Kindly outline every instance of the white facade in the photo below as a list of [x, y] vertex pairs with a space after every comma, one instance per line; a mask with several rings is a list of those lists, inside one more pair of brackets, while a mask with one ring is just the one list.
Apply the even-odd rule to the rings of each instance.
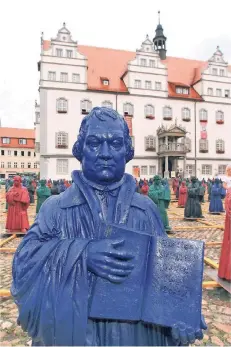
[[[141, 49], [137, 50], [135, 60], [128, 61], [127, 70], [122, 77], [129, 93], [108, 92], [89, 89], [87, 77], [88, 59], [78, 51], [77, 42], [73, 41], [69, 32], [64, 25], [55, 39], [52, 39], [48, 49], [41, 48], [40, 75], [40, 121], [36, 121], [36, 142], [40, 143], [40, 177], [56, 179], [63, 178], [70, 179], [72, 170], [80, 168], [80, 164], [72, 155], [72, 146], [76, 140], [80, 125], [84, 115], [81, 109], [100, 106], [106, 101], [111, 103], [113, 108], [117, 110], [120, 114], [124, 114], [124, 104], [129, 103], [133, 104], [132, 124], [135, 149], [135, 158], [127, 164], [126, 171], [132, 174], [135, 166], [139, 166], [142, 179], [152, 177], [156, 173], [162, 174], [162, 165], [159, 161], [157, 128], [162, 125], [169, 127], [175, 123], [182, 125], [188, 131], [187, 136], [191, 141], [191, 150], [187, 153], [186, 162], [179, 158], [174, 164], [173, 171], [186, 169], [186, 173], [194, 173], [200, 178], [206, 178], [221, 174], [223, 169], [231, 160], [231, 74], [219, 48], [208, 62], [208, 66], [201, 74], [201, 79], [194, 85], [194, 89], [200, 94], [203, 100], [199, 100], [181, 97], [169, 97], [168, 88], [168, 66], [162, 62], [148, 37], [142, 44]], [[148, 151], [145, 147], [145, 140], [146, 136], [155, 136], [156, 145], [154, 151]], [[206, 129], [208, 151], [201, 153], [199, 144], [202, 134]], [[164, 107], [170, 108], [172, 113], [172, 120], [163, 120]], [[154, 119], [146, 119], [145, 114], [147, 105], [152, 106], [147, 110], [153, 110]], [[200, 112], [203, 108], [207, 113], [207, 122], [200, 122]], [[186, 111], [191, 121], [185, 121], [181, 118]], [[217, 118], [223, 118], [223, 124], [217, 124]], [[224, 149], [224, 153], [217, 153], [217, 148]], [[208, 95], [213, 89], [213, 95]], [[83, 100], [88, 101], [82, 104]], [[220, 112], [218, 117], [216, 112]], [[216, 141], [220, 141], [218, 146]]]

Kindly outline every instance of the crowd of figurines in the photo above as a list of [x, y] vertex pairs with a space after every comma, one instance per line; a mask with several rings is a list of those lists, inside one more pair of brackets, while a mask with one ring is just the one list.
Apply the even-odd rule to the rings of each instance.
[[144, 179], [136, 180], [136, 191], [141, 194], [145, 195], [152, 199], [159, 209], [164, 226], [168, 234], [171, 230], [169, 224], [167, 212], [171, 199], [170, 183], [179, 208], [184, 208], [184, 218], [190, 220], [194, 220], [198, 218], [203, 218], [201, 204], [205, 203], [205, 193], [207, 190], [209, 205], [209, 213], [218, 214], [225, 212], [224, 210], [222, 201], [226, 195], [226, 190], [223, 186], [222, 182], [219, 178], [209, 179], [206, 181], [205, 179], [199, 180], [195, 177], [191, 177], [191, 179], [174, 178], [170, 181], [167, 179], [162, 179], [157, 175], [148, 180]]

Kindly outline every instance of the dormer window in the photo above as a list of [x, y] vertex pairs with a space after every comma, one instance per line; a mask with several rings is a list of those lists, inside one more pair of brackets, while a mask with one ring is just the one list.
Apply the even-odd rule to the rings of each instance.
[[154, 68], [155, 66], [155, 60], [149, 60], [149, 67]]
[[140, 65], [143, 66], [147, 66], [147, 62], [146, 59], [141, 59], [140, 61]]
[[177, 86], [176, 89], [176, 93], [179, 94], [189, 94], [189, 89], [190, 88], [184, 87]]
[[109, 86], [109, 79], [104, 77], [101, 77], [101, 81], [104, 86]]
[[73, 56], [73, 51], [71, 50], [67, 50], [66, 53], [67, 58], [72, 58]]
[[224, 69], [220, 69], [220, 76], [222, 76], [222, 78], [225, 74]]
[[230, 97], [230, 90], [225, 90], [225, 97], [228, 98]]
[[212, 71], [212, 75], [218, 75], [218, 71], [217, 68], [213, 68]]

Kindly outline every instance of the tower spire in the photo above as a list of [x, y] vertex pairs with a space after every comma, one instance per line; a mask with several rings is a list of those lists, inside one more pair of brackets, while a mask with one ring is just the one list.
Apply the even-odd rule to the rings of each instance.
[[164, 36], [162, 24], [161, 26], [160, 21], [160, 11], [158, 11], [158, 24], [155, 31], [156, 32], [155, 36], [153, 40], [154, 46], [154, 50], [158, 52], [161, 59], [161, 60], [165, 60], [166, 58], [166, 42], [167, 38]]
[[160, 11], [158, 11], [158, 24], [160, 24]]

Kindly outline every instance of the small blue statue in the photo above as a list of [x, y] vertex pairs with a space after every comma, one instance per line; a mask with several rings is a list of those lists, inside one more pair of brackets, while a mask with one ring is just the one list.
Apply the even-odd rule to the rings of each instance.
[[[149, 198], [135, 192], [136, 186], [133, 177], [125, 172], [125, 165], [135, 156], [127, 124], [124, 119], [114, 110], [102, 107], [96, 107], [82, 121], [78, 137], [73, 147], [73, 156], [82, 163], [82, 171], [73, 171], [72, 176], [73, 184], [62, 194], [50, 197], [44, 202], [34, 223], [16, 251], [13, 263], [13, 280], [11, 291], [19, 310], [18, 324], [32, 337], [32, 346], [142, 346], [163, 346], [188, 344], [203, 338], [202, 329], [207, 328], [202, 318], [200, 328], [196, 331], [182, 322], [171, 327], [147, 324], [142, 321], [123, 321], [123, 318], [109, 320], [89, 318], [89, 308], [94, 294], [95, 280], [104, 279], [117, 286], [126, 280], [134, 269], [133, 260], [135, 254], [125, 247], [124, 239], [110, 239], [101, 234], [101, 224], [112, 225], [135, 229], [137, 233], [151, 236], [156, 239], [158, 237], [167, 238], [157, 207]], [[201, 309], [199, 301], [197, 308]], [[150, 264], [150, 270], [154, 267]]]
[[209, 208], [209, 211], [210, 213], [219, 214], [222, 212], [224, 212], [222, 200], [222, 188], [220, 184], [220, 180], [217, 178], [215, 178], [214, 183], [211, 188], [211, 193], [210, 197], [211, 197]]

